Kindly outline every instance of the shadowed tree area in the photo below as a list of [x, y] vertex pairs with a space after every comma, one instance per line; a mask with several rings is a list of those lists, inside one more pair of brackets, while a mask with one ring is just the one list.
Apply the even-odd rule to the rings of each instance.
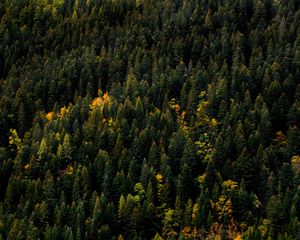
[[73, 240], [88, 239], [130, 239], [181, 240], [197, 239], [294, 240], [300, 237], [300, 15], [299, 0], [218, 0], [176, 0], [2, 0], [0, 7], [0, 240], [61, 239]]

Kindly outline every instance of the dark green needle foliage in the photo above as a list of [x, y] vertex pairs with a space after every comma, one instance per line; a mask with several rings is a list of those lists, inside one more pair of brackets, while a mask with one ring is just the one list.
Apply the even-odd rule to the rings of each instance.
[[45, 239], [119, 239], [232, 239], [282, 239], [292, 240], [300, 238], [300, 12], [300, 2], [296, 0], [201, 0], [1, 0], [0, 5], [0, 239], [28, 240]]

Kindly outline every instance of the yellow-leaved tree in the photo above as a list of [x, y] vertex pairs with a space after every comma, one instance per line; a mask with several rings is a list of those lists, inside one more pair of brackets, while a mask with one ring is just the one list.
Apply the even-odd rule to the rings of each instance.
[[174, 98], [169, 101], [169, 105], [170, 109], [174, 110], [177, 116], [177, 120], [179, 124], [179, 126], [184, 132], [188, 131], [188, 125], [186, 119], [186, 113], [185, 111], [181, 111], [181, 107], [178, 102], [177, 103]]
[[17, 129], [10, 129], [9, 144], [11, 145], [15, 145], [17, 148], [17, 150], [20, 150], [22, 144], [21, 139], [20, 139], [16, 130]]
[[[232, 198], [234, 194], [237, 194], [238, 188], [239, 188], [238, 183], [232, 180], [228, 180], [223, 182], [222, 187], [222, 193], [221, 195], [216, 202], [210, 201], [212, 209], [213, 209], [216, 214], [218, 218], [218, 222], [214, 223], [214, 226], [217, 226], [217, 229], [222, 229], [226, 228], [227, 235], [228, 239], [241, 239], [241, 236], [239, 231], [235, 220], [233, 216], [233, 211], [234, 211], [231, 198]], [[220, 233], [223, 231], [216, 231], [211, 234], [213, 235], [217, 235], [214, 237], [221, 237]], [[219, 224], [222, 222], [224, 224]]]

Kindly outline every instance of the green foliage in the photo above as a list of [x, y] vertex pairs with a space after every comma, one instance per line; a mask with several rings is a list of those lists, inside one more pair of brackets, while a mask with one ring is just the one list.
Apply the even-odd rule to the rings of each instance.
[[165, 216], [162, 222], [163, 224], [163, 228], [162, 233], [164, 238], [165, 237], [167, 239], [175, 239], [178, 234], [176, 231], [176, 227], [178, 227], [178, 223], [176, 221], [176, 217], [174, 216], [175, 214], [175, 210], [171, 209], [167, 209], [165, 213]]
[[300, 204], [299, 198], [300, 168], [300, 95], [299, 2], [291, 0], [279, 1], [264, 0], [212, 1], [102, 0], [73, 1], [69, 0], [2, 0], [0, 7], [0, 239], [296, 239], [299, 234]]

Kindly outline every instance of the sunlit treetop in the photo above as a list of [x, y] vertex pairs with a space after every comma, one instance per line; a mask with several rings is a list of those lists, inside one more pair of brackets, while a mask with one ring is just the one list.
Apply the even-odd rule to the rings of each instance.
[[54, 113], [52, 112], [50, 112], [46, 114], [45, 117], [48, 121], [52, 121], [54, 116]]
[[21, 139], [20, 139], [16, 130], [17, 129], [10, 129], [9, 144], [11, 145], [15, 145], [17, 148], [17, 150], [20, 150], [22, 143]]
[[112, 101], [108, 93], [109, 92], [105, 92], [103, 95], [101, 90], [99, 90], [98, 93], [99, 97], [93, 99], [90, 105], [90, 109], [93, 110], [94, 110], [94, 109], [99, 107], [102, 112], [103, 110], [103, 108], [106, 103], [108, 107], [111, 105], [111, 101]]

